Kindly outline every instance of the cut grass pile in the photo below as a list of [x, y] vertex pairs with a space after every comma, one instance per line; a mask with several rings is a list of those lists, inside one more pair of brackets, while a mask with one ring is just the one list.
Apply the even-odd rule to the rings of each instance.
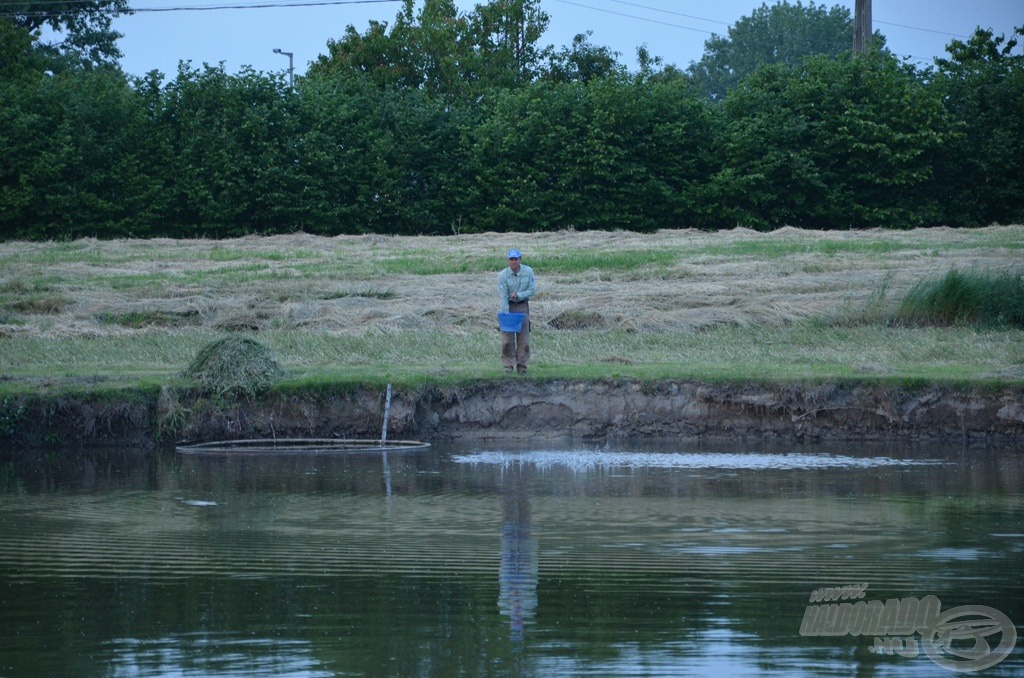
[[183, 378], [193, 383], [202, 392], [224, 397], [253, 397], [259, 393], [267, 390], [284, 375], [284, 371], [268, 348], [248, 337], [230, 336], [215, 341], [203, 347], [182, 373]]

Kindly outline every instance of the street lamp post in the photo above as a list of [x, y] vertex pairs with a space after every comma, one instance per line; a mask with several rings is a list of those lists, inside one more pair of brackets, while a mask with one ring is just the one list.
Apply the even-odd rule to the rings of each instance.
[[280, 54], [288, 57], [289, 61], [289, 87], [293, 89], [294, 83], [293, 55], [293, 53], [289, 52], [285, 52], [278, 48], [274, 48], [272, 53]]

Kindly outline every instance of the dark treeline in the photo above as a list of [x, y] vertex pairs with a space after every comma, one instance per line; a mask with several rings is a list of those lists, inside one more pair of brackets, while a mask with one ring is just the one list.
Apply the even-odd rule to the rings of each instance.
[[[8, 239], [96, 237], [226, 237], [299, 231], [320, 234], [441, 234], [509, 230], [705, 228], [796, 226], [823, 229], [872, 227], [967, 226], [1024, 221], [1024, 61], [1014, 41], [979, 29], [967, 42], [950, 42], [947, 57], [921, 70], [880, 49], [853, 57], [842, 30], [835, 31], [843, 45], [774, 62], [758, 56], [738, 79], [734, 40], [708, 41], [705, 59], [683, 71], [640, 52], [640, 69], [629, 73], [607, 49], [591, 45], [583, 35], [562, 51], [535, 47], [546, 22], [535, 0], [490, 3], [465, 16], [445, 0], [428, 1], [418, 15], [409, 0], [393, 25], [373, 24], [362, 35], [350, 27], [291, 89], [280, 75], [183, 64], [171, 80], [156, 72], [136, 79], [104, 59], [57, 68], [14, 26], [0, 17], [0, 235]], [[797, 19], [850, 25], [848, 12], [796, 5]], [[736, 38], [794, 7], [778, 5], [735, 24]], [[747, 45], [777, 39], [767, 33], [746, 37]]]

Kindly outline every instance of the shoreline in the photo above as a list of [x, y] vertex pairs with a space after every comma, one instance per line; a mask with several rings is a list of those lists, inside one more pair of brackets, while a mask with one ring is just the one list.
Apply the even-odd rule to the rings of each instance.
[[[595, 381], [514, 379], [484, 381], [456, 386], [428, 386], [395, 389], [387, 430], [390, 438], [435, 441], [562, 439], [583, 441], [639, 439], [757, 439], [788, 442], [866, 441], [955, 442], [982, 444], [1024, 441], [1024, 389], [1014, 387], [910, 386], [830, 382], [810, 384], [728, 384], [671, 380], [653, 382], [624, 379]], [[17, 416], [5, 411], [0, 446], [39, 449], [56, 445], [114, 445], [150, 449], [185, 441], [291, 438], [379, 438], [383, 422], [384, 390], [367, 385], [336, 390], [275, 390], [253, 399], [219, 401], [196, 394], [170, 391], [64, 395], [50, 399], [41, 396], [21, 398]]]

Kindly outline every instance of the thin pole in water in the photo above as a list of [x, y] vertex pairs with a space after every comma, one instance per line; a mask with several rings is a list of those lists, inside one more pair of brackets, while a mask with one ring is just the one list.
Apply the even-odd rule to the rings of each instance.
[[392, 385], [388, 382], [386, 392], [386, 397], [380, 445], [382, 449], [382, 459], [386, 496], [390, 498], [392, 491], [390, 469], [388, 462], [386, 444], [388, 423], [390, 416], [390, 411], [392, 396]]
[[392, 394], [392, 384], [388, 383], [387, 385], [385, 405], [381, 438], [380, 445], [382, 448], [386, 445], [388, 424], [390, 413]]

